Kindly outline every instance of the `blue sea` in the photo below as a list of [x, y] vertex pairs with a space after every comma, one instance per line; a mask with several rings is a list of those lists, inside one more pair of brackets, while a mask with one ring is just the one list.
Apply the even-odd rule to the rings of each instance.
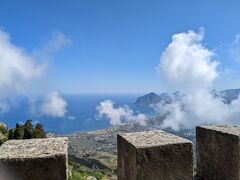
[[[87, 131], [100, 129], [110, 127], [111, 125], [107, 119], [99, 119], [97, 116], [96, 106], [102, 101], [109, 99], [115, 102], [117, 106], [126, 105], [132, 108], [135, 112], [139, 112], [147, 114], [152, 114], [151, 109], [147, 108], [142, 108], [138, 107], [134, 104], [138, 96], [139, 95], [129, 95], [123, 94], [125, 95], [63, 95], [63, 98], [67, 101], [68, 105], [68, 112], [66, 116], [62, 118], [52, 118], [44, 116], [38, 116], [31, 113], [29, 111], [31, 105], [27, 98], [17, 98], [15, 105], [11, 108], [9, 112], [0, 115], [0, 120], [6, 123], [9, 128], [13, 128], [17, 122], [23, 122], [28, 119], [30, 119], [34, 122], [39, 122], [43, 124], [47, 132], [50, 132], [62, 134], [68, 134], [81, 131]], [[75, 118], [69, 118], [70, 116]]]

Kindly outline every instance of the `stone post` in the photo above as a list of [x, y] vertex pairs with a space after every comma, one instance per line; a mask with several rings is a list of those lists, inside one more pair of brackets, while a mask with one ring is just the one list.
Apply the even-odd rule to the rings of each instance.
[[240, 157], [239, 144], [240, 126], [233, 126], [225, 125], [223, 126], [201, 126], [196, 128], [196, 137], [197, 159], [197, 172], [198, 176], [204, 179], [215, 180], [240, 180]]
[[52, 179], [57, 180], [67, 180], [68, 167], [67, 150], [68, 142], [67, 138], [45, 138], [43, 139], [15, 140], [10, 140], [4, 143], [0, 148], [0, 179], [15, 180], [48, 180]]
[[118, 180], [193, 180], [193, 164], [192, 145], [191, 141], [185, 139], [171, 134], [166, 133], [162, 131], [146, 131], [142, 132], [126, 133], [119, 135], [119, 133], [117, 138], [118, 150]]

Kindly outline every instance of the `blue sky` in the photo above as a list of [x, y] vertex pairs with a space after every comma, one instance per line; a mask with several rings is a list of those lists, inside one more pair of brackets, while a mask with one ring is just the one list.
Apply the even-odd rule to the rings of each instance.
[[203, 42], [208, 49], [213, 50], [217, 54], [216, 58], [221, 63], [219, 68], [223, 75], [219, 77], [215, 84], [216, 89], [235, 88], [240, 87], [239, 74], [240, 64], [236, 63], [235, 59], [228, 54], [228, 49], [235, 38], [240, 32], [240, 1], [231, 0], [227, 1], [211, 0], [203, 0], [199, 1], [187, 0], [150, 1], [144, 0], [123, 0], [119, 1], [109, 0], [54, 0], [48, 1], [38, 0], [12, 1], [0, 0], [0, 27], [6, 32], [11, 35], [11, 40], [13, 44], [24, 49], [30, 54], [37, 49], [41, 49], [48, 41], [55, 32], [62, 32], [71, 42], [59, 51], [55, 52], [50, 64], [48, 71], [48, 86], [63, 93], [145, 93], [151, 91], [159, 92], [165, 90], [164, 86], [161, 82], [161, 76], [157, 74], [156, 69], [158, 65], [161, 54], [170, 42], [173, 34], [184, 32], [191, 30], [198, 31], [199, 27], [204, 27], [205, 31], [205, 36]]

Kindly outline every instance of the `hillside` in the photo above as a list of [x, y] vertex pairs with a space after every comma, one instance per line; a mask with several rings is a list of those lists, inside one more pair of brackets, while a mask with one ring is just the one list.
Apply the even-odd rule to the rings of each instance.
[[161, 101], [161, 97], [155, 93], [151, 92], [152, 93], [149, 93], [145, 95], [140, 97], [136, 100], [135, 104], [141, 106], [149, 106], [151, 104], [155, 104], [160, 102]]
[[[162, 118], [160, 117], [150, 118], [149, 121], [148, 126], [145, 127], [134, 124], [126, 124], [105, 129], [93, 131], [76, 133], [68, 135], [70, 141], [69, 150], [69, 160], [71, 166], [76, 166], [80, 167], [82, 173], [86, 172], [90, 175], [102, 177], [99, 179], [116, 179], [117, 157], [117, 140], [116, 138], [118, 133], [132, 132], [139, 131], [158, 129], [158, 125], [156, 124], [161, 124]], [[184, 137], [193, 141], [195, 134], [195, 130], [182, 130], [175, 132], [170, 129], [163, 129], [166, 131]]]
[[[162, 93], [158, 95], [158, 94], [152, 92], [137, 98], [135, 104], [139, 106], [148, 106], [156, 104], [161, 102], [162, 103], [170, 103], [175, 100], [181, 100], [181, 98], [185, 95], [178, 91], [177, 91], [173, 93]], [[216, 97], [221, 98], [224, 103], [229, 104], [234, 100], [238, 98], [240, 94], [240, 89], [227, 89], [222, 91], [212, 90], [211, 92], [215, 98]]]

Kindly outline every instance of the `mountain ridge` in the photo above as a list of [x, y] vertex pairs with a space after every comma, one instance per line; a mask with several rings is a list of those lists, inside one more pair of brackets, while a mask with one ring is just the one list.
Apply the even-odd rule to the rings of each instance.
[[[159, 94], [152, 92], [149, 93], [142, 96], [138, 97], [135, 103], [136, 105], [141, 106], [148, 106], [156, 104], [161, 102], [162, 103], [170, 104], [172, 101], [177, 100], [181, 100], [181, 98], [185, 95], [180, 92], [181, 91], [177, 91], [173, 93], [162, 92], [164, 93]], [[236, 88], [238, 89], [229, 89], [218, 91], [214, 89], [210, 92], [212, 93], [214, 97], [218, 97], [221, 98], [224, 103], [229, 104], [234, 100], [238, 98], [240, 94], [240, 88]]]

